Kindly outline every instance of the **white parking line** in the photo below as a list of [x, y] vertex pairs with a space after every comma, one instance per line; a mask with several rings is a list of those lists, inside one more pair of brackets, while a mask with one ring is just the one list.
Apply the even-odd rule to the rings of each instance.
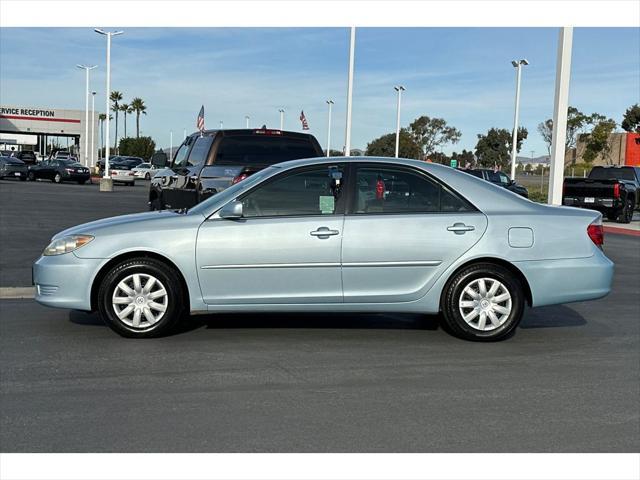
[[35, 294], [35, 287], [0, 287], [0, 299], [30, 299], [34, 298]]

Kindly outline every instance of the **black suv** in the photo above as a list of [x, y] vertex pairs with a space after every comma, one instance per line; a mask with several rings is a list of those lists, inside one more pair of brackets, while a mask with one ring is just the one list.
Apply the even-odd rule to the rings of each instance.
[[462, 169], [464, 172], [498, 185], [499, 185], [509, 190], [526, 198], [528, 198], [528, 190], [523, 186], [510, 179], [508, 175], [500, 171], [495, 171], [491, 169]]
[[37, 159], [35, 153], [32, 151], [28, 151], [24, 150], [26, 151], [13, 152], [11, 156], [20, 160], [26, 164], [29, 165], [33, 165], [37, 163]]
[[[175, 153], [170, 165], [157, 173], [151, 181], [149, 195], [149, 206], [151, 210], [188, 208], [240, 181], [252, 174], [273, 164], [296, 159], [319, 157], [324, 154], [318, 142], [313, 135], [262, 128], [258, 129], [214, 130], [194, 133], [187, 137]], [[160, 167], [166, 166], [156, 163], [154, 158], [151, 162]]]

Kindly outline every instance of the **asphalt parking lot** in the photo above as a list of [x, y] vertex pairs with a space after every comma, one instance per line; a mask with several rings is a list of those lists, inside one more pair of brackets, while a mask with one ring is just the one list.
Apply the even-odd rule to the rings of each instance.
[[[44, 308], [29, 300], [0, 300], [0, 450], [4, 452], [522, 452], [638, 452], [640, 444], [640, 237], [606, 234], [605, 251], [617, 265], [613, 292], [603, 300], [529, 310], [515, 336], [504, 342], [480, 345], [453, 338], [439, 328], [437, 317], [405, 315], [217, 315], [194, 317], [182, 332], [170, 337], [146, 341], [126, 340], [115, 335], [93, 314]], [[0, 183], [3, 286], [30, 278], [29, 268], [53, 233], [72, 225], [100, 217], [146, 209], [146, 186], [120, 187], [112, 194], [99, 194], [96, 186]]]

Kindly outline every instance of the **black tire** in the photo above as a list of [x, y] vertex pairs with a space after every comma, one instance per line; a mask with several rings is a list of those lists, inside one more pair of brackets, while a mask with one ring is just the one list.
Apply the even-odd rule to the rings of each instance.
[[76, 182], [80, 185], [82, 185], [86, 183], [86, 180], [79, 180]]
[[20, 177], [20, 181], [26, 181], [27, 179], [27, 177], [25, 176], [20, 176], [19, 179]]
[[56, 173], [52, 180], [53, 182], [58, 184], [62, 183], [62, 176], [58, 173]]
[[[443, 294], [441, 305], [446, 328], [454, 335], [464, 339], [476, 341], [496, 341], [504, 339], [510, 336], [521, 321], [524, 312], [525, 298], [523, 288], [518, 278], [509, 270], [501, 266], [489, 263], [469, 265], [457, 273], [449, 280]], [[467, 323], [460, 312], [459, 303], [464, 290], [471, 283], [482, 278], [486, 278], [499, 281], [511, 296], [511, 309], [506, 319], [496, 328], [484, 331]]]
[[[98, 293], [98, 310], [102, 319], [110, 328], [123, 337], [132, 338], [151, 338], [166, 335], [174, 329], [180, 320], [187, 306], [181, 280], [177, 272], [160, 261], [149, 258], [141, 257], [126, 260], [114, 266], [102, 280]], [[151, 275], [159, 281], [167, 292], [167, 305], [166, 310], [160, 319], [154, 324], [149, 327], [136, 328], [127, 324], [118, 318], [111, 300], [115, 290], [120, 281], [131, 275], [137, 273]]]
[[150, 211], [162, 210], [163, 206], [161, 201], [159, 197], [155, 197], [154, 199], [150, 201], [149, 206]]
[[147, 172], [145, 175], [145, 180], [147, 180], [147, 181], [151, 179], [149, 178], [151, 178], [149, 173]]
[[612, 221], [616, 221], [618, 217], [618, 212], [615, 210], [611, 209], [606, 211], [606, 216], [608, 220]]
[[29, 171], [27, 176], [30, 181], [35, 181], [36, 179], [35, 173], [31, 171]]
[[617, 218], [618, 223], [623, 223], [627, 224], [631, 222], [633, 217], [634, 204], [634, 200], [631, 198], [627, 198], [624, 207], [620, 209]]

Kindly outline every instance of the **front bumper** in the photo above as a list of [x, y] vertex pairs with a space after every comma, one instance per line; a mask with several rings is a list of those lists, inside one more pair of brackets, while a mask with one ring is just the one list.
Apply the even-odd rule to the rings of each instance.
[[542, 306], [598, 299], [605, 296], [610, 292], [614, 273], [614, 263], [605, 256], [601, 251], [597, 250], [592, 257], [569, 259], [513, 262], [521, 270], [528, 282], [532, 293], [532, 306]]
[[91, 310], [91, 285], [96, 274], [101, 266], [108, 259], [79, 259], [73, 252], [55, 256], [42, 256], [34, 263], [32, 272], [33, 282], [36, 288], [35, 300], [40, 304], [53, 307], [83, 310]]

